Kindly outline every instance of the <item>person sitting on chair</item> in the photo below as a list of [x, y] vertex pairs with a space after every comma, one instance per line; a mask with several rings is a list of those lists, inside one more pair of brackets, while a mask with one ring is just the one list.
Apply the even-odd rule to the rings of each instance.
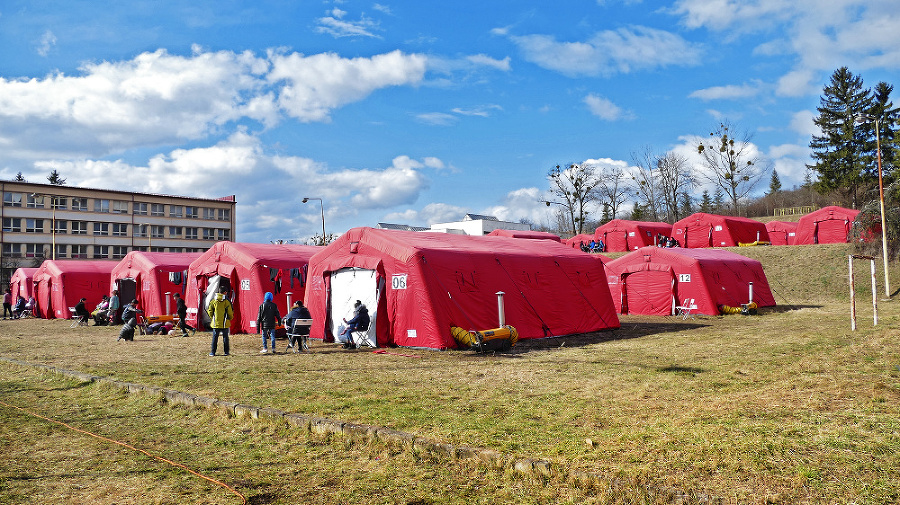
[[79, 302], [74, 308], [74, 315], [79, 318], [81, 323], [87, 324], [88, 318], [90, 317], [90, 313], [85, 306], [86, 298], [82, 297]]
[[94, 320], [94, 326], [106, 326], [109, 322], [107, 318], [108, 302], [108, 297], [104, 294], [102, 301], [97, 305], [95, 309], [91, 314]]
[[353, 331], [362, 331], [368, 329], [370, 322], [370, 318], [366, 306], [358, 299], [354, 306], [354, 315], [350, 320], [342, 319], [346, 326], [340, 334], [338, 340], [343, 342], [343, 346], [346, 350], [353, 345], [352, 334]]
[[25, 313], [26, 309], [26, 302], [25, 298], [20, 295], [13, 310], [13, 317], [17, 319], [23, 317]]
[[308, 335], [310, 331], [308, 325], [298, 328], [298, 333], [294, 333], [293, 328], [295, 319], [311, 319], [311, 315], [308, 309], [304, 306], [299, 299], [294, 304], [291, 310], [284, 319], [284, 324], [289, 336], [288, 348], [293, 348], [295, 352], [299, 352], [301, 343], [297, 342], [299, 336]]

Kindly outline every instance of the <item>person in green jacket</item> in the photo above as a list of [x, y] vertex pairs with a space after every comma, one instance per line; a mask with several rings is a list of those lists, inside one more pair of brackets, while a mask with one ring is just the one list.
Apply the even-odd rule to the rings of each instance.
[[233, 308], [231, 302], [224, 296], [228, 288], [222, 287], [209, 304], [206, 311], [210, 319], [210, 326], [212, 329], [212, 334], [211, 351], [209, 356], [216, 356], [218, 337], [222, 334], [224, 355], [230, 356], [229, 341], [229, 331], [233, 315]]

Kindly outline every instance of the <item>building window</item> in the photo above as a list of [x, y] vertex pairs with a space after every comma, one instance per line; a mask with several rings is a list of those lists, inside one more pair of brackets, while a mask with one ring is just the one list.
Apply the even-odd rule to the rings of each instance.
[[228, 229], [217, 229], [217, 234], [219, 242], [220, 241], [225, 241], [230, 240], [230, 230]]
[[151, 215], [156, 216], [164, 216], [164, 204], [151, 204]]
[[21, 232], [21, 218], [3, 218], [3, 232]]
[[198, 228], [194, 227], [186, 227], [185, 230], [185, 239], [193, 240], [197, 240], [198, 238]]
[[45, 245], [41, 244], [26, 244], [25, 253], [25, 257], [32, 258], [40, 258], [44, 257]]
[[67, 198], [63, 197], [53, 196], [51, 199], [51, 208], [59, 210], [65, 210], [67, 207]]
[[215, 229], [213, 228], [203, 228], [203, 240], [216, 240], [215, 235]]
[[88, 211], [88, 198], [78, 198], [72, 197], [72, 211]]
[[202, 208], [203, 212], [203, 218], [207, 220], [214, 220], [216, 217], [216, 209], [210, 208]]
[[71, 245], [71, 258], [75, 259], [82, 258], [87, 258], [87, 245]]
[[63, 244], [57, 244], [56, 247], [55, 257], [58, 259], [63, 259], [67, 258], [68, 246]]
[[128, 251], [128, 246], [113, 246], [112, 251], [113, 249], [112, 255], [113, 259], [122, 259], [127, 255]]
[[133, 236], [136, 237], [146, 237], [147, 235], [147, 225], [137, 224], [139, 225], [134, 225], [133, 230]]
[[175, 253], [181, 253], [185, 252], [184, 248], [172, 247], [170, 247], [168, 252]]
[[60, 220], [58, 219], [54, 221], [53, 233], [58, 234], [66, 234], [68, 229], [68, 220]]
[[189, 206], [185, 206], [185, 216], [186, 218], [195, 219], [199, 218], [198, 207]]
[[151, 238], [164, 238], [165, 226], [156, 225], [152, 225], [150, 228]]
[[218, 209], [218, 220], [226, 221], [230, 221], [231, 212], [230, 209]]
[[124, 223], [113, 223], [112, 228], [112, 236], [127, 236], [127, 231], [128, 225]]
[[150, 252], [166, 252], [166, 248], [164, 247], [155, 247], [155, 246], [150, 248]]
[[169, 229], [169, 234], [170, 238], [181, 238], [181, 237], [183, 233], [183, 227], [174, 226], [170, 226]]
[[135, 202], [133, 205], [133, 214], [138, 215], [148, 215], [148, 204], [144, 203]]
[[72, 221], [72, 235], [87, 235], [88, 223], [84, 221]]
[[94, 199], [94, 211], [98, 213], [110, 213], [110, 200], [106, 199]]
[[22, 244], [12, 243], [3, 243], [3, 256], [10, 257], [22, 257]]
[[28, 233], [44, 233], [43, 219], [39, 219], [25, 218], [25, 231]]
[[16, 193], [4, 192], [4, 206], [21, 207], [22, 205], [22, 193]]
[[181, 218], [183, 215], [183, 206], [171, 205], [170, 206], [169, 215], [170, 217]]
[[109, 235], [109, 223], [95, 222], [94, 225], [94, 236], [100, 236]]
[[109, 258], [109, 246], [101, 245], [94, 245], [94, 259], [105, 259]]
[[130, 202], [124, 201], [119, 201], [117, 200], [112, 202], [112, 212], [119, 214], [128, 214], [128, 203]]
[[44, 196], [40, 195], [28, 194], [26, 201], [26, 207], [31, 208], [44, 208]]

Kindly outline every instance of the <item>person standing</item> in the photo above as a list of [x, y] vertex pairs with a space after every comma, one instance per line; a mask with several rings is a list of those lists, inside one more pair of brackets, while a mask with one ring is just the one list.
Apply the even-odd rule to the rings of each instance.
[[268, 353], [267, 337], [270, 337], [271, 341], [272, 354], [276, 354], [275, 331], [276, 325], [281, 319], [277, 306], [273, 301], [273, 294], [270, 292], [266, 292], [264, 298], [264, 302], [260, 305], [257, 320], [257, 328], [262, 337], [263, 349], [259, 352], [263, 354]]
[[195, 334], [196, 329], [186, 324], [187, 309], [186, 304], [180, 293], [175, 292], [173, 295], [176, 301], [176, 313], [179, 319], [178, 328], [182, 330], [182, 337], [187, 336], [188, 334], [187, 330], [191, 330], [191, 335]]
[[210, 326], [212, 330], [212, 335], [211, 350], [209, 356], [215, 356], [217, 351], [218, 336], [222, 335], [224, 355], [230, 356], [229, 337], [229, 331], [233, 315], [233, 308], [231, 302], [224, 296], [228, 288], [222, 287], [209, 304], [206, 310], [207, 314], [210, 318]]
[[3, 319], [7, 319], [7, 314], [10, 319], [13, 318], [12, 305], [12, 297], [11, 290], [8, 288], [5, 292], [3, 298]]
[[109, 324], [112, 325], [117, 324], [118, 320], [118, 312], [120, 305], [118, 294], [118, 290], [113, 290], [113, 291], [109, 299], [108, 308], [108, 316]]

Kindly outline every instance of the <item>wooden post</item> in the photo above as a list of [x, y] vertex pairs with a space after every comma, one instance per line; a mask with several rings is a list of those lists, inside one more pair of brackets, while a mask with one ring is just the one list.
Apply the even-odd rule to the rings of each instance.
[[848, 255], [849, 265], [850, 300], [851, 304], [851, 330], [856, 331], [856, 316], [855, 293], [855, 278], [853, 268], [853, 258], [862, 259], [870, 261], [870, 265], [872, 288], [872, 296], [874, 325], [878, 325], [877, 293], [876, 295], [877, 288], [875, 260], [875, 256], [857, 255]]
[[849, 274], [850, 296], [850, 303], [851, 331], [856, 331], [856, 317], [855, 294], [854, 280], [853, 261], [853, 255], [848, 255], [849, 263]]
[[871, 269], [872, 299], [874, 318], [874, 325], [877, 326], [878, 324], [878, 317], [877, 296], [876, 292], [877, 288], [876, 275], [876, 266], [874, 257], [870, 260]]

